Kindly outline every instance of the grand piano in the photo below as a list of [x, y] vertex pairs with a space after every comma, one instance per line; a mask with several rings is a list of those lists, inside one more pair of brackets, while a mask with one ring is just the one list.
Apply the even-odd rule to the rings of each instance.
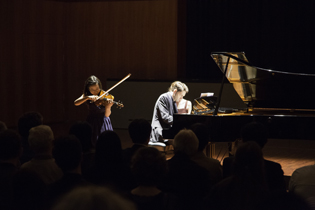
[[[174, 114], [174, 123], [171, 129], [163, 131], [163, 138], [174, 138], [178, 131], [184, 128], [188, 128], [195, 123], [205, 123], [208, 127], [211, 133], [210, 142], [232, 142], [239, 138], [241, 127], [250, 122], [255, 121], [263, 123], [269, 129], [269, 139], [308, 139], [315, 140], [315, 99], [315, 74], [307, 74], [284, 72], [256, 67], [250, 64], [247, 59], [244, 52], [216, 52], [211, 54], [211, 57], [223, 74], [223, 76], [220, 92], [211, 97], [196, 98], [193, 102], [193, 110], [192, 114]], [[233, 84], [235, 91], [242, 100], [246, 108], [241, 109], [233, 107], [225, 107], [220, 105], [220, 100], [222, 96], [222, 91], [226, 81]]]

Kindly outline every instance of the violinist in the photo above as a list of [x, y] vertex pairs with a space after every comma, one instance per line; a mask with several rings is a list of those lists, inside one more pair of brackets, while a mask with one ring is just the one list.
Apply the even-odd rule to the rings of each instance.
[[102, 90], [102, 85], [100, 80], [96, 76], [92, 75], [86, 80], [84, 85], [83, 94], [78, 98], [74, 102], [74, 106], [78, 106], [84, 103], [88, 106], [88, 115], [86, 121], [92, 125], [92, 142], [93, 146], [95, 146], [98, 136], [103, 132], [107, 130], [113, 130], [110, 118], [111, 112], [111, 108], [113, 104], [113, 101], [111, 97], [106, 98], [98, 99], [105, 91]]

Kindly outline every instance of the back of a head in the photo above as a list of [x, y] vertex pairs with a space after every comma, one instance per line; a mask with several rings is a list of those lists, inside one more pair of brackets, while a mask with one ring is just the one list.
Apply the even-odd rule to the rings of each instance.
[[[274, 193], [268, 196], [268, 199], [267, 199], [256, 208], [256, 210], [277, 210], [281, 209], [292, 210], [314, 210], [314, 208], [311, 202], [308, 202], [308, 199], [305, 199], [301, 197], [295, 193], [291, 192], [287, 192], [285, 193]], [[312, 197], [308, 198], [311, 199]]]
[[196, 153], [198, 148], [199, 142], [197, 137], [193, 131], [184, 129], [185, 130], [181, 130], [174, 138], [174, 152], [177, 153], [182, 153], [187, 155], [190, 156]]
[[120, 162], [122, 158], [122, 148], [120, 139], [116, 132], [112, 131], [106, 131], [102, 133], [99, 135], [95, 148], [95, 159], [96, 163], [101, 163], [99, 164], [107, 163], [111, 163]]
[[82, 149], [81, 144], [77, 137], [73, 135], [69, 135], [69, 136], [58, 138], [54, 141], [53, 155], [55, 159], [56, 164], [65, 172], [68, 171], [75, 169], [80, 165], [81, 161], [82, 153]]
[[86, 186], [80, 187], [74, 189], [61, 198], [55, 205], [51, 210], [92, 210], [90, 209], [97, 210], [136, 210], [134, 204], [130, 201], [123, 198], [118, 194], [106, 188], [98, 186]]
[[28, 139], [29, 131], [31, 128], [43, 124], [43, 117], [39, 112], [31, 111], [32, 112], [27, 112], [25, 113], [19, 118], [18, 123], [18, 130], [23, 139], [27, 140]]
[[128, 129], [130, 137], [131, 138], [133, 143], [143, 144], [147, 144], [148, 141], [150, 137], [151, 131], [151, 125], [147, 120], [143, 119], [137, 119], [135, 120], [134, 120], [129, 124]]
[[81, 143], [83, 152], [87, 152], [91, 149], [92, 145], [91, 141], [92, 137], [92, 127], [89, 122], [84, 121], [80, 121], [75, 123], [70, 127], [69, 134], [75, 135], [80, 141]]
[[40, 153], [49, 151], [52, 147], [52, 143], [54, 139], [54, 137], [53, 132], [49, 126], [45, 125], [40, 125], [30, 129], [29, 134], [28, 141], [31, 149], [36, 153]]
[[236, 151], [235, 156], [235, 165], [234, 169], [235, 169], [234, 173], [237, 175], [244, 175], [259, 179], [261, 178], [264, 172], [264, 161], [262, 151], [260, 147], [257, 143], [252, 141], [247, 141], [249, 142], [241, 143], [239, 146]]
[[262, 124], [258, 122], [253, 122], [246, 124], [241, 130], [241, 137], [243, 142], [251, 141], [255, 141], [262, 149], [267, 142], [268, 138], [268, 132], [265, 126]]
[[166, 174], [167, 170], [167, 164], [165, 156], [161, 154], [162, 153], [155, 148], [153, 147], [143, 147], [136, 152], [132, 159], [131, 169], [137, 181], [140, 185], [150, 186], [154, 186], [160, 182]]
[[12, 189], [14, 193], [11, 209], [30, 209], [35, 210], [46, 209], [46, 193], [47, 187], [45, 183], [36, 172], [25, 169], [20, 169], [14, 176], [11, 183]]
[[0, 122], [0, 132], [8, 129], [7, 128], [7, 127], [5, 123], [1, 121]]
[[210, 134], [208, 129], [206, 125], [202, 123], [194, 123], [190, 128], [195, 134], [197, 137], [199, 141], [198, 151], [203, 151], [208, 144], [210, 140]]
[[19, 134], [16, 131], [12, 130], [8, 129], [10, 130], [7, 130], [0, 132], [0, 160], [8, 160], [14, 158], [18, 158], [21, 153], [22, 146], [21, 145], [21, 138]]

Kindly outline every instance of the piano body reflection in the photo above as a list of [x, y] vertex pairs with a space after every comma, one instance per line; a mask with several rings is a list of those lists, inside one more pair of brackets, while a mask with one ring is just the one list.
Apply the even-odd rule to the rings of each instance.
[[193, 113], [189, 115], [175, 114], [173, 126], [170, 130], [163, 131], [163, 138], [173, 138], [180, 129], [187, 128], [196, 122], [204, 123], [209, 127], [211, 135], [211, 142], [232, 142], [239, 138], [241, 128], [246, 124], [253, 121], [261, 122], [269, 129], [269, 138], [278, 139], [308, 139], [315, 140], [315, 100], [312, 99], [315, 97], [315, 74], [304, 74], [283, 72], [251, 66], [243, 52], [236, 52], [234, 53], [212, 53], [211, 56], [224, 75], [224, 80], [228, 80], [233, 86], [238, 95], [246, 105], [244, 109], [236, 109], [233, 107], [220, 107], [220, 99], [224, 82], [222, 82], [220, 94], [213, 97], [196, 98], [193, 102]]

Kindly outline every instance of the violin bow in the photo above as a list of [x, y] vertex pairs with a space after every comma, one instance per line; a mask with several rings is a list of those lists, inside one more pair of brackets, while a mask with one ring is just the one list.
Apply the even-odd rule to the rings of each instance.
[[129, 74], [120, 81], [113, 86], [109, 89], [106, 91], [95, 100], [97, 100], [104, 96], [105, 95], [110, 91], [123, 82], [131, 76], [130, 72]]

